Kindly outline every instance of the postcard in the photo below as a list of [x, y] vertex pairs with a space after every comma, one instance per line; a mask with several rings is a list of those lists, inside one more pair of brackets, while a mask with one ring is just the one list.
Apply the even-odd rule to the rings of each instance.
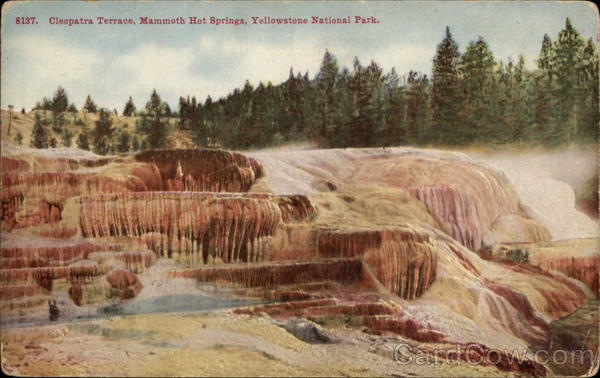
[[2, 4], [1, 75], [0, 351], [2, 373], [18, 376], [594, 376], [599, 366], [599, 284], [600, 242], [598, 189], [599, 65], [599, 12], [594, 3], [581, 1], [12, 1]]

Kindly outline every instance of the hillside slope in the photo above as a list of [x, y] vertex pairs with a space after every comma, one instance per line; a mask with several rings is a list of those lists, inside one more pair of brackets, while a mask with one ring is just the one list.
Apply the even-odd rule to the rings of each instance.
[[[42, 120], [48, 120], [51, 124], [54, 112], [39, 110], [26, 112], [25, 115], [18, 111], [13, 111], [12, 118], [7, 110], [1, 109], [1, 139], [4, 143], [13, 145], [30, 146], [32, 132], [36, 113], [39, 115]], [[67, 129], [73, 133], [72, 142], [72, 147], [76, 146], [76, 142], [80, 133], [87, 132], [91, 148], [93, 141], [93, 131], [98, 117], [98, 113], [89, 113], [82, 111], [75, 113], [64, 113], [64, 117], [65, 123], [63, 128]], [[116, 143], [118, 134], [123, 131], [127, 131], [132, 136], [136, 136], [141, 140], [144, 138], [136, 132], [136, 122], [141, 118], [138, 116], [127, 117], [120, 115], [111, 114], [115, 131], [113, 134], [113, 143]], [[168, 141], [167, 148], [185, 148], [192, 147], [192, 143], [188, 132], [177, 129], [177, 118], [170, 118], [169, 122], [172, 133]], [[65, 147], [60, 134], [52, 130], [52, 126], [48, 125], [50, 136], [56, 138], [57, 142], [57, 147]], [[21, 145], [14, 139], [19, 131], [23, 137]], [[8, 134], [9, 130], [8, 124], [11, 123], [10, 131], [10, 135]]]

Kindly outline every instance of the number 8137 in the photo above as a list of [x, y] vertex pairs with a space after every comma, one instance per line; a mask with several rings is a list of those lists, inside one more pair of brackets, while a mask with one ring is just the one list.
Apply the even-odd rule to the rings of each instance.
[[37, 22], [36, 17], [16, 17], [16, 24], [23, 24], [27, 25], [32, 24], [37, 24]]

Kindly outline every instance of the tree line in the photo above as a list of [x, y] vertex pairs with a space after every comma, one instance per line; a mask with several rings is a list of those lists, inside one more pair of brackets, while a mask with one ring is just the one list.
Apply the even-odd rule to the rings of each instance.
[[[117, 110], [99, 109], [88, 95], [83, 108], [86, 112], [100, 113], [91, 136], [93, 151], [102, 154], [142, 149], [165, 148], [173, 126], [188, 132], [196, 146], [240, 149], [259, 148], [288, 142], [309, 141], [323, 147], [354, 147], [408, 145], [450, 145], [527, 143], [555, 146], [578, 142], [596, 142], [599, 118], [598, 69], [598, 50], [591, 39], [585, 41], [567, 18], [564, 27], [554, 41], [546, 34], [543, 38], [535, 70], [526, 69], [523, 56], [505, 61], [496, 60], [483, 36], [469, 43], [462, 53], [449, 28], [436, 49], [431, 77], [413, 70], [401, 77], [394, 69], [386, 73], [375, 61], [365, 66], [356, 57], [351, 68], [341, 67], [331, 52], [325, 52], [318, 72], [312, 77], [290, 69], [288, 80], [276, 85], [260, 83], [255, 88], [247, 80], [244, 86], [215, 101], [209, 95], [203, 103], [192, 96], [180, 96], [178, 111], [174, 113], [154, 89], [144, 109], [137, 110], [130, 96], [121, 114], [138, 117], [133, 135], [121, 130], [116, 136], [111, 117]], [[52, 110], [53, 118], [50, 122], [57, 133], [67, 113], [76, 114], [75, 105], [70, 104], [63, 89], [59, 87], [54, 97], [37, 104], [35, 109]], [[43, 134], [44, 122], [36, 118], [31, 144], [42, 149], [52, 143]], [[90, 148], [86, 133], [80, 133], [77, 143], [80, 148]], [[70, 136], [61, 131], [63, 142]]]
[[340, 67], [334, 55], [326, 50], [319, 70], [312, 79], [306, 74], [290, 72], [288, 79], [279, 85], [261, 83], [255, 88], [247, 81], [242, 89], [236, 89], [226, 97], [214, 102], [209, 96], [203, 105], [192, 98], [180, 98], [179, 126], [191, 132], [196, 143], [202, 146], [223, 146], [231, 148], [257, 148], [289, 141], [311, 141], [323, 147], [353, 147], [407, 145], [466, 145], [475, 143], [494, 144], [524, 143], [554, 146], [577, 142], [596, 141], [599, 117], [598, 92], [598, 52], [592, 40], [584, 41], [567, 17], [564, 28], [553, 42], [547, 34], [543, 38], [536, 69], [527, 71], [523, 56], [505, 61], [496, 60], [483, 36], [469, 43], [462, 53], [448, 27], [442, 41], [437, 45], [431, 77], [413, 70], [401, 78], [394, 69], [387, 73], [375, 62], [365, 65], [355, 58], [352, 70]]

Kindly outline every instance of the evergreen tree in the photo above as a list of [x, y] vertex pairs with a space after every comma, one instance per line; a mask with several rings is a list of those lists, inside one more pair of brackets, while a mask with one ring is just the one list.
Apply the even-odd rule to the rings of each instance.
[[133, 102], [132, 97], [129, 97], [129, 99], [125, 106], [122, 115], [123, 113], [123, 116], [131, 117], [132, 116], [135, 114], [136, 108]]
[[46, 128], [42, 123], [41, 119], [38, 113], [36, 111], [35, 115], [35, 119], [31, 139], [31, 147], [40, 149], [44, 148], [48, 148], [48, 132]]
[[187, 100], [182, 96], [180, 96], [179, 101], [179, 127], [182, 131], [186, 129], [186, 121], [188, 118], [187, 114], [188, 114], [189, 95], [187, 99]]
[[326, 145], [326, 141], [319, 140], [320, 130], [322, 130], [322, 119], [321, 115], [318, 111], [320, 102], [322, 102], [321, 93], [318, 88], [309, 78], [307, 72], [303, 75], [299, 72], [296, 77], [297, 80], [302, 89], [303, 97], [300, 106], [300, 110], [303, 115], [296, 131], [296, 134], [303, 139], [310, 139], [318, 144]]
[[21, 112], [22, 114], [26, 114], [25, 108], [22, 108]]
[[[191, 130], [192, 139], [196, 145], [204, 147], [208, 146], [209, 133], [208, 126], [204, 119], [204, 110], [202, 104], [197, 102], [196, 97], [184, 99], [180, 105], [180, 124], [182, 124], [184, 129]], [[212, 107], [212, 100], [209, 95], [206, 101], [208, 107]]]
[[405, 118], [406, 108], [406, 100], [403, 89], [399, 85], [399, 78], [394, 68], [392, 68], [391, 72], [384, 77], [385, 98], [384, 117], [384, 126], [379, 142], [382, 146], [400, 145], [406, 140]]
[[354, 65], [354, 71], [350, 79], [349, 87], [353, 96], [352, 102], [354, 106], [355, 110], [354, 114], [350, 123], [350, 142], [352, 146], [369, 146], [378, 141], [376, 137], [380, 132], [383, 126], [380, 117], [382, 110], [382, 103], [381, 98], [383, 86], [383, 77], [381, 68], [373, 61], [368, 67], [363, 67], [357, 58], [355, 58]]
[[53, 116], [52, 127], [53, 130], [56, 134], [60, 134], [62, 132], [62, 128], [65, 124], [64, 113], [53, 112]]
[[305, 100], [304, 86], [301, 79], [294, 76], [293, 70], [290, 69], [288, 80], [283, 85], [283, 108], [285, 109], [281, 125], [281, 129], [282, 135], [286, 138], [291, 138], [298, 137], [304, 132], [304, 112], [302, 111], [302, 107]]
[[43, 97], [41, 107], [42, 110], [52, 110], [53, 106], [52, 101], [46, 97]]
[[462, 118], [463, 104], [463, 97], [461, 91], [461, 85], [459, 73], [460, 57], [458, 45], [453, 38], [447, 26], [445, 37], [437, 47], [433, 63], [432, 98], [433, 126], [437, 134], [437, 138], [441, 143], [455, 144], [464, 143], [467, 138], [462, 127], [464, 123]]
[[550, 37], [546, 33], [543, 38], [541, 50], [537, 61], [538, 67], [541, 70], [545, 73], [551, 78], [554, 71], [554, 55], [553, 44]]
[[137, 151], [140, 150], [140, 142], [138, 137], [134, 135], [132, 139], [132, 142], [131, 146], [133, 151]]
[[493, 79], [495, 62], [493, 55], [484, 39], [480, 36], [477, 41], [469, 43], [463, 56], [461, 62], [460, 69], [463, 79], [463, 86], [465, 94], [464, 125], [464, 137], [466, 141], [471, 142], [478, 140], [489, 140], [490, 128], [493, 127], [493, 121], [491, 116], [492, 108], [491, 90], [493, 86]]
[[18, 130], [14, 138], [14, 142], [18, 145], [22, 145], [23, 140], [23, 136], [21, 132], [21, 131]]
[[409, 143], [424, 144], [434, 139], [431, 134], [429, 102], [430, 104], [430, 86], [428, 76], [412, 71], [408, 74], [407, 85], [406, 127], [407, 133], [406, 141]]
[[96, 113], [97, 111], [97, 107], [96, 105], [91, 98], [90, 95], [88, 95], [85, 102], [84, 109], [87, 112], [92, 113]]
[[353, 96], [350, 87], [350, 81], [351, 75], [347, 68], [344, 67], [341, 71], [336, 87], [336, 96], [338, 100], [338, 104], [336, 118], [336, 128], [330, 141], [329, 145], [332, 147], [346, 147], [350, 145], [350, 127], [354, 112], [352, 101]]
[[598, 128], [600, 124], [599, 85], [599, 77], [598, 64], [599, 60], [598, 51], [593, 41], [589, 38], [583, 51], [578, 69], [579, 77], [579, 82], [582, 88], [582, 94], [580, 100], [581, 109], [579, 113], [577, 122], [578, 126], [577, 134], [578, 140], [586, 142], [598, 142]]
[[350, 78], [349, 87], [352, 94], [352, 102], [354, 110], [352, 117], [349, 123], [349, 135], [348, 142], [350, 146], [362, 146], [369, 145], [371, 140], [371, 136], [369, 132], [368, 121], [366, 118], [366, 112], [370, 97], [368, 85], [368, 79], [366, 70], [361, 64], [357, 57], [354, 58], [354, 69]]
[[77, 113], [77, 109], [76, 106], [72, 103], [68, 106], [67, 111], [68, 112], [73, 113]]
[[579, 61], [584, 44], [580, 35], [572, 26], [568, 17], [564, 28], [559, 34], [554, 47], [554, 74], [557, 78], [556, 84], [557, 90], [556, 94], [558, 109], [558, 116], [559, 128], [555, 134], [558, 143], [567, 143], [573, 141], [577, 132], [577, 118], [576, 114], [578, 105], [581, 101], [581, 87], [579, 82], [578, 71]]
[[539, 69], [533, 80], [533, 94], [534, 98], [533, 115], [533, 127], [532, 138], [544, 144], [555, 144], [558, 139], [557, 134], [559, 131], [558, 108], [554, 85], [556, 78], [554, 74], [555, 69], [553, 44], [549, 36], [545, 34], [542, 42], [542, 46], [537, 61], [537, 65]]
[[520, 55], [516, 65], [510, 59], [506, 66], [501, 68], [499, 72], [499, 79], [501, 106], [500, 111], [501, 117], [500, 121], [494, 124], [497, 128], [496, 133], [488, 141], [504, 143], [519, 143], [525, 140], [533, 126], [535, 110], [533, 105], [529, 105], [529, 97], [528, 93], [529, 81], [524, 68], [524, 58]]
[[337, 112], [337, 100], [335, 94], [335, 89], [337, 82], [339, 69], [337, 59], [326, 49], [321, 65], [320, 69], [316, 77], [316, 82], [318, 90], [317, 104], [318, 108], [317, 110], [319, 117], [319, 124], [316, 128], [316, 138], [323, 141], [329, 141], [332, 132], [335, 128], [335, 116]]
[[66, 111], [68, 107], [68, 98], [66, 93], [63, 87], [59, 86], [53, 97], [52, 102], [52, 110], [56, 113], [61, 113]]
[[72, 140], [73, 134], [69, 129], [65, 128], [62, 132], [61, 134], [61, 138], [63, 146], [68, 147], [70, 147], [72, 144]]
[[77, 144], [78, 148], [85, 150], [89, 150], [90, 149], [89, 144], [87, 132], [83, 131], [79, 134], [77, 141]]
[[145, 108], [147, 114], [142, 119], [140, 131], [146, 136], [146, 141], [150, 149], [156, 149], [165, 148], [166, 146], [168, 131], [168, 124], [163, 120], [165, 113], [166, 103], [162, 102], [162, 101], [156, 90], [153, 90], [150, 99]]
[[53, 136], [50, 138], [49, 145], [52, 148], [56, 148], [58, 145], [58, 143], [55, 137]]
[[118, 143], [116, 147], [116, 151], [121, 153], [125, 153], [129, 151], [130, 149], [130, 134], [125, 130], [123, 130], [119, 135], [118, 139]]
[[110, 142], [114, 129], [112, 126], [113, 120], [112, 122], [110, 111], [106, 109], [101, 109], [99, 115], [99, 119], [95, 121], [94, 138], [94, 152], [101, 155], [107, 155], [110, 151]]

